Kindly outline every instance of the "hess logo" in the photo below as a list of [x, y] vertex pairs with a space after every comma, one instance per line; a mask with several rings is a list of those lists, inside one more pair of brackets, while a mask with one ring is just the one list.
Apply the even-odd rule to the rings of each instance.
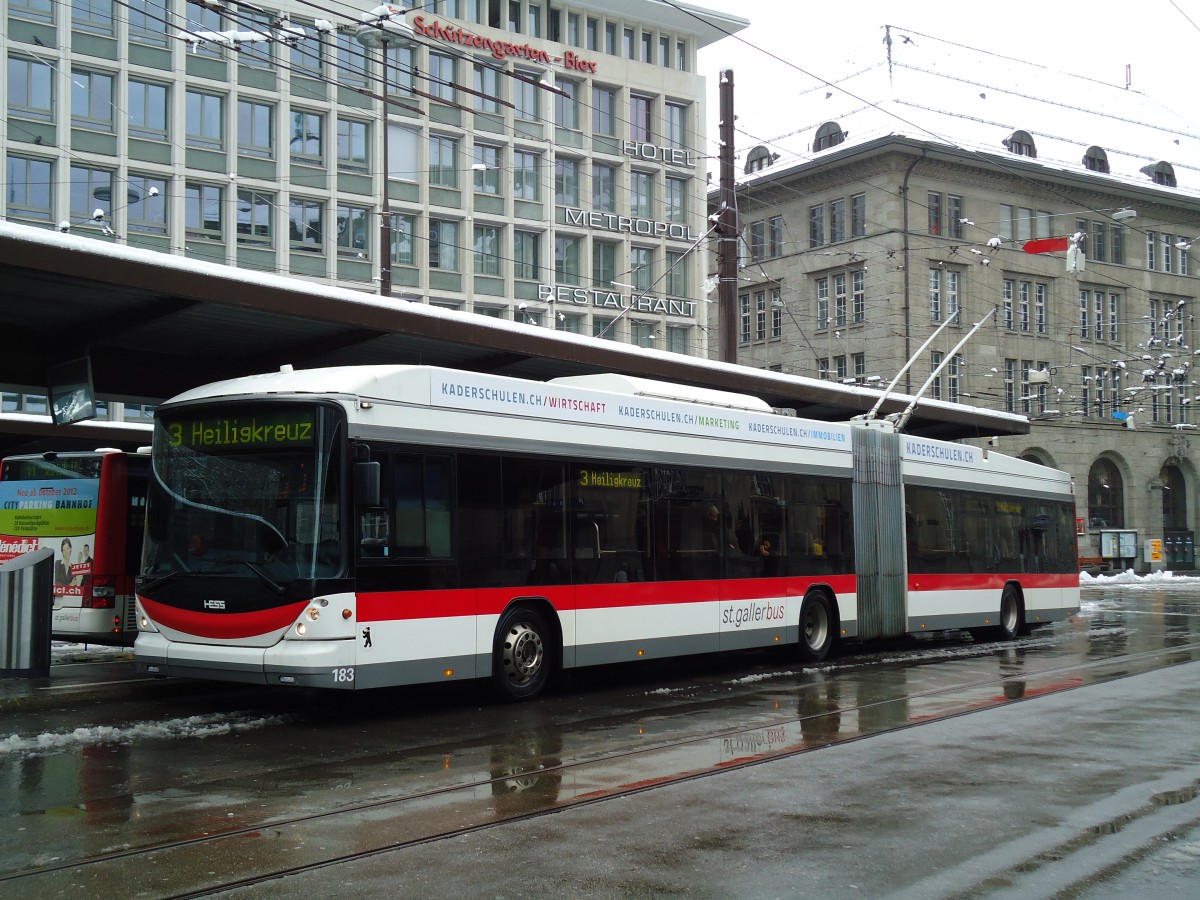
[[223, 610], [226, 608], [226, 604], [224, 600], [218, 600], [208, 599], [203, 602], [204, 609]]

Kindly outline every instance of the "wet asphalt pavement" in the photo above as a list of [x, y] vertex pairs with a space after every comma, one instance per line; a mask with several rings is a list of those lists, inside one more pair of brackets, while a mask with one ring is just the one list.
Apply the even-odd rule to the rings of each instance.
[[[968, 640], [910, 643], [804, 670], [775, 656], [736, 658], [715, 667], [667, 667], [653, 677], [601, 674], [536, 704], [501, 708], [460, 692], [393, 691], [334, 702], [300, 693], [245, 692], [225, 686], [137, 680], [128, 661], [110, 658], [55, 667], [50, 679], [0, 687], [0, 896], [116, 895], [175, 896], [233, 879], [235, 857], [266, 866], [330, 864], [243, 888], [256, 896], [394, 896], [779, 897], [1195, 897], [1200, 866], [1200, 586], [1089, 591], [1082, 616], [1012, 645], [976, 646]], [[103, 877], [71, 864], [96, 855], [234, 827], [245, 829], [236, 844], [199, 850], [176, 866], [167, 852], [139, 858]], [[382, 852], [337, 863], [338, 847], [374, 847]], [[452, 827], [475, 826], [452, 836], [381, 848]], [[317, 816], [299, 827], [278, 824], [301, 813]], [[326, 815], [368, 801], [356, 817]], [[50, 874], [26, 879], [32, 864]]]

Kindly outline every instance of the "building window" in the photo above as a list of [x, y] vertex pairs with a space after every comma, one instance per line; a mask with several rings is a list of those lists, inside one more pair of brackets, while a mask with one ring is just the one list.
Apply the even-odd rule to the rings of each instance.
[[817, 329], [822, 330], [829, 328], [829, 281], [827, 277], [821, 277], [816, 279], [815, 285], [816, 289], [816, 311]]
[[500, 77], [501, 73], [494, 65], [479, 63], [475, 63], [473, 77], [473, 85], [476, 92], [474, 99], [474, 106], [475, 110], [486, 113], [497, 114], [501, 113]]
[[1100, 458], [1090, 468], [1088, 482], [1088, 504], [1089, 528], [1124, 528], [1123, 501], [1123, 478], [1113, 462], [1105, 458]]
[[866, 233], [866, 202], [865, 194], [858, 194], [851, 197], [851, 237], [864, 237]]
[[236, 240], [239, 245], [273, 246], [273, 232], [272, 225], [275, 206], [275, 195], [250, 189], [239, 189], [237, 193], [236, 228]]
[[224, 100], [222, 96], [188, 90], [186, 94], [186, 139], [188, 146], [217, 150], [223, 149], [223, 104]]
[[630, 251], [631, 276], [633, 284], [635, 290], [642, 294], [651, 290], [655, 283], [653, 275], [653, 252], [651, 248], [634, 246]]
[[616, 184], [615, 168], [606, 164], [592, 163], [592, 204], [594, 209], [598, 211], [615, 212]]
[[1097, 146], [1091, 146], [1087, 150], [1083, 159], [1083, 163], [1088, 170], [1106, 174], [1110, 173], [1110, 167], [1106, 152], [1101, 148]]
[[853, 322], [858, 323], [865, 322], [865, 270], [860, 269], [851, 273], [852, 309]]
[[93, 130], [109, 132], [113, 131], [113, 78], [110, 74], [73, 69], [71, 77], [72, 87], [72, 126]]
[[457, 141], [449, 137], [431, 134], [429, 140], [429, 185], [434, 186], [452, 188], [457, 188]]
[[500, 276], [500, 227], [493, 225], [475, 225], [474, 230], [473, 255], [474, 259], [474, 271], [475, 275], [492, 276]]
[[539, 121], [539, 111], [540, 78], [537, 73], [521, 72], [516, 72], [512, 83], [516, 118], [527, 121]]
[[53, 72], [50, 66], [30, 60], [9, 56], [7, 69], [8, 75], [8, 114], [46, 121], [53, 120]]
[[575, 131], [580, 130], [580, 109], [578, 96], [581, 86], [575, 82], [561, 79], [556, 82], [556, 87], [560, 93], [555, 94], [556, 123], [558, 127]]
[[847, 279], [845, 273], [840, 273], [833, 276], [833, 289], [834, 323], [837, 328], [845, 327], [847, 320]]
[[366, 258], [369, 245], [368, 235], [371, 219], [371, 211], [365, 207], [343, 205], [336, 207], [337, 249], [339, 256], [354, 258]]
[[1006, 359], [1004, 369], [1005, 411], [1010, 412], [1016, 412], [1016, 373], [1017, 361], [1014, 359]]
[[685, 354], [689, 353], [689, 337], [690, 329], [685, 326], [681, 326], [667, 325], [667, 336], [666, 349], [670, 352]]
[[631, 214], [638, 217], [651, 218], [653, 213], [653, 175], [647, 172], [631, 171], [630, 176], [630, 194]]
[[762, 219], [749, 224], [749, 251], [751, 260], [757, 261], [763, 259], [765, 254], [766, 232], [765, 223]]
[[600, 135], [616, 136], [616, 93], [614, 89], [596, 85], [593, 89], [592, 95], [593, 119], [593, 132]]
[[940, 193], [934, 193], [930, 192], [927, 197], [928, 231], [930, 235], [940, 236], [942, 233], [942, 197]]
[[195, 183], [186, 183], [184, 191], [185, 219], [186, 235], [189, 240], [223, 241], [222, 189], [218, 186]]
[[113, 34], [113, 0], [72, 0], [71, 7], [71, 21], [72, 27], [85, 31], [104, 34]]
[[474, 147], [473, 180], [475, 193], [490, 195], [500, 195], [500, 171], [501, 151], [499, 147], [476, 143]]
[[1019, 323], [1020, 331], [1025, 332], [1029, 332], [1031, 327], [1031, 284], [1025, 280], [1019, 283]]
[[598, 290], [607, 291], [611, 289], [613, 280], [617, 278], [617, 256], [620, 245], [610, 241], [594, 240], [592, 247], [593, 283]]
[[665, 181], [665, 214], [667, 222], [675, 224], [687, 224], [687, 197], [688, 183], [686, 179], [668, 176]]
[[323, 160], [323, 116], [318, 113], [292, 109], [292, 132], [290, 142], [290, 153], [293, 161], [309, 165], [320, 165]]
[[942, 321], [943, 310], [942, 297], [942, 281], [943, 271], [938, 268], [931, 268], [929, 272], [930, 320], [936, 323]]
[[540, 199], [539, 176], [539, 167], [540, 161], [539, 154], [530, 151], [513, 150], [514, 198], [521, 200], [535, 201]]
[[238, 150], [239, 155], [267, 158], [273, 157], [273, 107], [268, 104], [244, 100], [238, 100], [238, 130], [237, 134]]
[[137, 43], [161, 46], [167, 45], [167, 32], [171, 22], [168, 15], [169, 0], [126, 0], [127, 15], [130, 41]]
[[813, 151], [819, 151], [833, 147], [843, 142], [845, 138], [845, 134], [835, 122], [826, 122], [818, 128], [814, 142]]
[[323, 253], [323, 227], [324, 205], [321, 201], [315, 199], [292, 196], [289, 205], [289, 218], [290, 246], [293, 251], [302, 251], [314, 253]]
[[338, 124], [337, 151], [338, 167], [343, 170], [359, 172], [368, 171], [370, 156], [370, 127], [368, 123], [355, 120], [339, 119]]
[[820, 379], [827, 380], [830, 376], [829, 357], [815, 359], [816, 377]]
[[163, 235], [167, 234], [167, 181], [159, 177], [131, 173], [128, 177], [129, 204], [126, 213], [127, 229], [131, 232]]
[[456, 99], [455, 58], [431, 51], [428, 55], [429, 64], [428, 81], [429, 93], [436, 99], [453, 103]]
[[688, 277], [688, 254], [683, 251], [667, 251], [666, 256], [667, 267], [666, 276], [666, 291], [669, 296], [683, 298], [689, 296]]
[[429, 268], [450, 272], [459, 272], [458, 233], [459, 222], [449, 220], [431, 219], [429, 226]]
[[637, 142], [653, 143], [653, 102], [651, 98], [637, 95], [630, 95], [630, 139]]
[[558, 284], [579, 285], [581, 280], [580, 262], [581, 254], [581, 239], [576, 237], [555, 235], [555, 277]]
[[809, 244], [810, 248], [816, 248], [824, 245], [824, 206], [820, 204], [809, 207]]
[[1008, 151], [1016, 155], [1033, 158], [1037, 157], [1036, 147], [1032, 137], [1027, 131], [1019, 130], [1012, 133], [1008, 138], [1002, 142]]
[[1172, 166], [1167, 162], [1161, 161], [1154, 165], [1145, 167], [1141, 171], [1149, 176], [1154, 183], [1159, 185], [1171, 187], [1177, 187], [1176, 177]]
[[768, 253], [771, 258], [778, 258], [784, 254], [784, 237], [783, 216], [773, 216], [768, 221]]
[[46, 160], [30, 160], [22, 156], [9, 156], [6, 163], [7, 178], [5, 184], [8, 216], [48, 222], [52, 211], [50, 176], [53, 164]]
[[766, 339], [767, 329], [767, 313], [766, 290], [760, 290], [755, 292], [754, 297], [754, 326], [755, 340], [762, 341]]
[[[303, 39], [294, 42], [290, 49], [289, 60], [293, 75], [315, 79], [320, 79], [324, 74], [324, 64], [328, 51], [326, 34], [313, 28], [312, 21], [302, 23], [308, 35]], [[264, 49], [269, 48], [270, 44], [264, 45]], [[265, 32], [270, 35], [269, 26]]]
[[751, 297], [749, 293], [739, 294], [740, 335], [740, 342], [747, 345], [751, 339]]
[[413, 94], [416, 70], [414, 58], [414, 47], [404, 44], [398, 46], [390, 47], [386, 50], [387, 56], [389, 81], [399, 94]]
[[580, 202], [579, 177], [580, 164], [578, 160], [560, 157], [555, 159], [555, 203], [560, 206], [578, 207]]
[[834, 243], [844, 241], [846, 236], [845, 231], [846, 223], [844, 198], [830, 201], [829, 208], [830, 242]]
[[369, 81], [369, 67], [367, 61], [366, 48], [350, 33], [340, 33], [333, 36], [334, 58], [333, 74], [338, 83], [353, 87], [364, 87]]
[[1146, 231], [1146, 257], [1147, 269], [1154, 271], [1157, 267], [1156, 260], [1156, 256], [1158, 240], [1158, 234], [1153, 231]]
[[541, 234], [534, 232], [516, 230], [513, 235], [514, 278], [522, 280], [538, 280], [540, 276], [540, 252]]
[[103, 209], [107, 216], [111, 217], [112, 205], [112, 175], [110, 171], [79, 166], [72, 166], [70, 170], [70, 210], [71, 218], [77, 220], [91, 220], [94, 211], [98, 208]]
[[951, 237], [957, 239], [964, 239], [965, 216], [963, 210], [963, 198], [955, 195], [947, 195], [946, 200], [947, 207], [946, 211], [947, 217], [947, 234]]
[[166, 140], [168, 135], [168, 87], [162, 84], [141, 81], [131, 78], [128, 83], [127, 91], [128, 99], [126, 111], [130, 136], [155, 140]]
[[687, 106], [680, 104], [667, 102], [665, 106], [665, 132], [664, 136], [667, 146], [677, 149], [686, 149], [688, 145], [687, 138]]
[[416, 220], [414, 216], [406, 215], [393, 215], [392, 219], [391, 240], [392, 244], [391, 259], [393, 265], [410, 266], [416, 266], [415, 236], [416, 232]]
[[1034, 315], [1036, 332], [1043, 335], [1047, 333], [1047, 285], [1043, 283], [1036, 283], [1034, 286]]
[[772, 289], [771, 299], [772, 327], [771, 335], [774, 340], [782, 337], [782, 330], [784, 306], [781, 295], [781, 289], [777, 287]]

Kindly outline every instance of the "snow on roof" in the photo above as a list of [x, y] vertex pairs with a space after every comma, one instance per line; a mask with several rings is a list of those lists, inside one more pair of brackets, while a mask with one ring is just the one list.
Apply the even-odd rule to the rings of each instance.
[[[744, 177], [748, 180], [780, 173], [782, 169], [888, 136], [901, 136], [1033, 164], [1068, 173], [1088, 173], [1084, 158], [1091, 147], [1100, 147], [1108, 158], [1111, 180], [1154, 189], [1153, 176], [1143, 171], [1165, 161], [1173, 168], [1178, 186], [1171, 194], [1200, 198], [1200, 128], [1142, 93], [1036, 64], [953, 44], [924, 35], [905, 42], [904, 35], [893, 28], [890, 50], [884, 45], [885, 58], [832, 83], [823, 83], [802, 92], [793, 106], [798, 128], [765, 143], [769, 151], [781, 154], [776, 164]], [[1018, 131], [1027, 132], [1036, 150], [1036, 158], [1013, 153], [1005, 143]], [[841, 142], [815, 151], [820, 128], [833, 122], [844, 136]], [[760, 123], [745, 123], [749, 133], [765, 133]]]

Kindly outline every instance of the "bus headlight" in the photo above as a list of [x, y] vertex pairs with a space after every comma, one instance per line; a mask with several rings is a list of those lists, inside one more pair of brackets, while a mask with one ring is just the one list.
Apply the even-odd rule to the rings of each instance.
[[307, 630], [306, 625], [302, 622], [298, 622], [295, 627], [296, 634], [300, 636], [304, 636]]
[[310, 620], [315, 622], [319, 619], [320, 615], [320, 610], [316, 608], [308, 608], [307, 615]]

